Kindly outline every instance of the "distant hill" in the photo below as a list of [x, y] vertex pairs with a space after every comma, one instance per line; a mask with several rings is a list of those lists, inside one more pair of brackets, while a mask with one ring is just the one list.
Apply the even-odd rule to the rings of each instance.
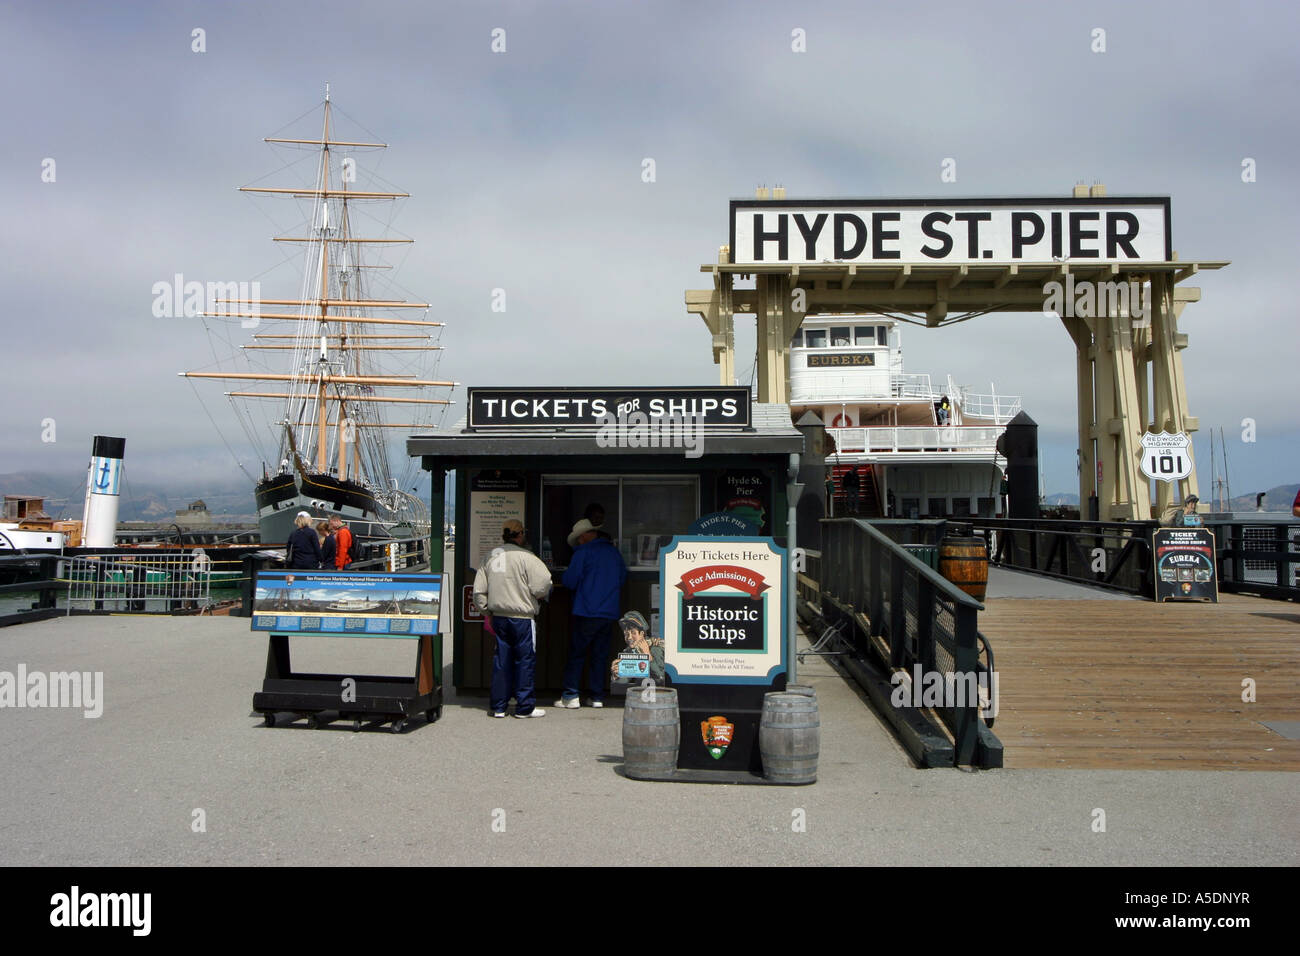
[[[191, 477], [170, 486], [153, 482], [133, 480], [128, 472], [122, 490], [118, 517], [120, 521], [170, 521], [178, 510], [183, 510], [197, 499], [203, 499], [215, 520], [251, 519], [255, 511], [251, 487], [243, 482], [214, 482], [213, 486], [198, 487]], [[0, 474], [0, 494], [44, 496], [46, 512], [54, 518], [81, 519], [84, 504], [85, 472], [74, 475], [37, 472]]]
[[[1263, 503], [1263, 510], [1272, 512], [1281, 511], [1289, 512], [1298, 490], [1300, 490], [1300, 484], [1289, 484], [1276, 486], [1267, 490], [1265, 499]], [[1256, 492], [1232, 497], [1229, 502], [1231, 511], [1247, 512], [1256, 510]], [[1202, 491], [1202, 496], [1208, 500], [1210, 496], [1210, 491]]]
[[[1263, 509], [1270, 512], [1285, 511], [1289, 512], [1298, 490], [1300, 490], [1300, 484], [1286, 484], [1272, 487], [1265, 492], [1266, 496], [1263, 505]], [[1229, 499], [1228, 510], [1236, 512], [1252, 512], [1256, 510], [1256, 491], [1241, 495], [1237, 495]], [[1043, 502], [1048, 506], [1078, 506], [1078, 495], [1074, 493], [1056, 493], [1047, 496]], [[1201, 491], [1202, 503], [1202, 510], [1209, 510], [1211, 492], [1207, 489]]]
[[[220, 522], [255, 522], [255, 510], [252, 485], [243, 479], [197, 479], [186, 473], [172, 482], [141, 480], [130, 473], [128, 464], [119, 505], [119, 521], [172, 522], [176, 512], [187, 508], [194, 500], [203, 499], [214, 521]], [[46, 513], [56, 518], [77, 519], [82, 518], [85, 490], [85, 472], [55, 474], [33, 471], [0, 474], [0, 494], [44, 496]], [[429, 493], [429, 473], [420, 471], [416, 492], [427, 501]]]

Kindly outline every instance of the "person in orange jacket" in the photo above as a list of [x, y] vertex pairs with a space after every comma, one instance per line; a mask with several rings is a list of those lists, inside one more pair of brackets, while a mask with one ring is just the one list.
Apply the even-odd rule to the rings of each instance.
[[329, 524], [333, 537], [334, 546], [333, 550], [334, 558], [334, 565], [337, 570], [346, 570], [354, 558], [354, 542], [352, 534], [339, 515], [330, 515]]

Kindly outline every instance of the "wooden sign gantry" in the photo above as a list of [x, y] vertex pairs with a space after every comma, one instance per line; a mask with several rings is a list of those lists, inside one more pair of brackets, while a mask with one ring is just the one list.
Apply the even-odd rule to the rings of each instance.
[[[1180, 262], [1174, 252], [1162, 261], [1099, 262], [1082, 259], [1040, 262], [987, 261], [972, 263], [901, 262], [731, 263], [730, 247], [722, 246], [717, 264], [703, 264], [699, 270], [713, 277], [713, 289], [685, 291], [686, 310], [701, 317], [711, 333], [714, 362], [720, 367], [720, 384], [735, 385], [734, 315], [756, 315], [758, 402], [788, 403], [790, 342], [808, 314], [880, 314], [936, 328], [992, 312], [1044, 312], [1048, 282], [1150, 283], [1149, 324], [1137, 323], [1114, 307], [1094, 316], [1061, 318], [1076, 348], [1080, 499], [1084, 517], [1090, 496], [1099, 496], [1099, 520], [1144, 520], [1152, 517], [1148, 479], [1140, 472], [1141, 436], [1145, 431], [1194, 432], [1199, 421], [1189, 413], [1181, 350], [1188, 346], [1187, 335], [1177, 329], [1184, 305], [1200, 300], [1200, 288], [1177, 286], [1202, 270], [1217, 270], [1229, 264], [1226, 260]], [[1173, 482], [1157, 482], [1156, 516], [1172, 502]], [[1181, 499], [1198, 492], [1195, 469], [1179, 482]], [[736, 288], [736, 280], [753, 277], [753, 288]]]

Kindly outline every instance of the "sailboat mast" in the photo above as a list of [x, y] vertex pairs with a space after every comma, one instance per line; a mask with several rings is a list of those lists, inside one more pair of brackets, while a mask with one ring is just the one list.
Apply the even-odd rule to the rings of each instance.
[[[327, 85], [324, 107], [324, 128], [322, 137], [321, 192], [322, 209], [321, 240], [320, 314], [318, 333], [327, 342], [328, 329], [326, 317], [329, 297], [328, 274], [328, 205], [329, 171], [330, 109], [329, 93]], [[322, 374], [318, 383], [317, 468], [322, 474], [328, 471], [327, 447], [328, 421], [326, 376]], [[322, 372], [329, 371], [323, 354], [320, 362]]]
[[1216, 455], [1213, 429], [1211, 428], [1210, 432], [1211, 444], [1211, 465], [1212, 479], [1211, 483], [1212, 493], [1212, 508], [1215, 512], [1220, 510], [1219, 503], [1219, 489], [1217, 479], [1216, 466], [1217, 462]]
[[1219, 446], [1223, 451], [1223, 494], [1225, 494], [1225, 500], [1231, 504], [1232, 500], [1232, 480], [1227, 471], [1227, 442], [1223, 441], [1223, 427], [1219, 424]]

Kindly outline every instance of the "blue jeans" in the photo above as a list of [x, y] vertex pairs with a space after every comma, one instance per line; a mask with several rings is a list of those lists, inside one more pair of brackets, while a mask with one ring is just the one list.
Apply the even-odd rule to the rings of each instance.
[[535, 706], [534, 680], [536, 656], [535, 623], [530, 619], [500, 617], [493, 615], [491, 624], [496, 633], [497, 644], [491, 684], [491, 705], [494, 713], [505, 712], [511, 695], [516, 699], [516, 714], [530, 714]]
[[598, 701], [603, 699], [609, 659], [609, 648], [615, 619], [573, 616], [570, 649], [563, 676], [563, 698], [567, 700], [579, 697], [579, 683], [583, 665], [589, 650], [591, 651], [591, 663], [589, 669], [589, 685], [591, 700]]

